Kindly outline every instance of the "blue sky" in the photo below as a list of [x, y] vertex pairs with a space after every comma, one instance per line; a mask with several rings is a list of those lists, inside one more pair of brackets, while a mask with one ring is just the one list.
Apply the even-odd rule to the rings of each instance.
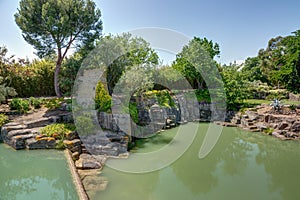
[[[112, 33], [113, 34], [120, 33], [143, 27], [156, 27], [172, 29], [180, 32], [190, 37], [196, 36], [201, 38], [206, 37], [220, 44], [221, 50], [221, 57], [217, 60], [222, 63], [228, 63], [237, 60], [242, 60], [250, 56], [255, 56], [260, 48], [265, 48], [269, 39], [280, 35], [284, 36], [289, 34], [293, 31], [300, 29], [300, 1], [296, 0], [287, 0], [285, 1], [271, 0], [187, 0], [95, 0], [102, 13], [103, 29], [104, 34]], [[26, 57], [33, 58], [34, 49], [22, 39], [21, 32], [15, 23], [13, 15], [17, 10], [19, 0], [0, 0], [0, 8], [1, 12], [0, 25], [0, 46], [5, 45], [8, 49], [10, 55], [14, 54], [18, 57]]]

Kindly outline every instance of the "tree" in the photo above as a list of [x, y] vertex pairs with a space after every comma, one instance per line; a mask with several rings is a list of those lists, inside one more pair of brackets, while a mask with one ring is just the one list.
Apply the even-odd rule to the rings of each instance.
[[[206, 38], [202, 39], [197, 37], [194, 37], [190, 42], [189, 40], [189, 44], [183, 47], [182, 51], [180, 53], [176, 55], [176, 60], [172, 63], [172, 67], [177, 70], [186, 78], [193, 88], [200, 89], [206, 88], [205, 82], [201, 74], [190, 61], [195, 61], [195, 58], [198, 62], [200, 58], [201, 59], [201, 63], [203, 63], [201, 67], [203, 67], [212, 60], [215, 56], [219, 56], [220, 52], [219, 47], [219, 45], [211, 40], [210, 41]], [[208, 55], [203, 55], [206, 54]]]
[[266, 49], [261, 49], [258, 54], [259, 61], [260, 65], [259, 66], [261, 69], [263, 74], [267, 79], [268, 83], [273, 86], [279, 87], [284, 87], [292, 92], [300, 93], [300, 34], [300, 30], [293, 32], [293, 34], [285, 37], [280, 36], [275, 38], [271, 38]]
[[15, 20], [17, 24], [22, 31], [22, 34], [25, 40], [36, 48], [38, 57], [43, 57], [48, 56], [56, 52], [57, 57], [54, 75], [54, 86], [56, 95], [62, 97], [59, 87], [58, 77], [62, 63], [68, 52], [72, 47], [78, 48], [82, 46], [88, 46], [97, 38], [101, 35], [102, 28], [101, 13], [92, 0], [20, 0], [20, 7], [15, 15]]
[[244, 77], [243, 73], [237, 70], [237, 68], [232, 66], [224, 66], [222, 71], [221, 74], [223, 79], [224, 85], [224, 87], [226, 94], [227, 107], [234, 110], [238, 108], [236, 107], [246, 99], [249, 92], [248, 90], [249, 84], [249, 83]]
[[[158, 64], [158, 56], [156, 52], [151, 48], [149, 43], [142, 38], [138, 37], [134, 37], [129, 33], [123, 33], [125, 34], [115, 36], [111, 36], [111, 35], [103, 37], [97, 42], [96, 49], [100, 43], [104, 47], [106, 43], [108, 48], [112, 51], [117, 47], [123, 50], [124, 54], [120, 56], [111, 63], [107, 63], [108, 67], [106, 74], [107, 83], [108, 91], [111, 96], [114, 88], [119, 81], [121, 77], [126, 71], [131, 69], [134, 66], [149, 66]], [[106, 56], [111, 52], [105, 52]]]

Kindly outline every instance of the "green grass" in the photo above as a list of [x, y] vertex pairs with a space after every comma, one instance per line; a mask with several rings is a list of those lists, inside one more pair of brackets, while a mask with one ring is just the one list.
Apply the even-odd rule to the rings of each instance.
[[[244, 101], [244, 103], [249, 104], [254, 106], [257, 105], [265, 104], [269, 104], [273, 101], [268, 100], [254, 99], [248, 99]], [[289, 101], [288, 99], [284, 99], [280, 101], [282, 102], [281, 103], [284, 105], [300, 105], [300, 102], [298, 101]]]

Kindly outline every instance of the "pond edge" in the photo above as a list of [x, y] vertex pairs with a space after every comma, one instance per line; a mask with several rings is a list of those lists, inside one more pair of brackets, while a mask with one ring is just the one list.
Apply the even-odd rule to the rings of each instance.
[[83, 184], [79, 175], [77, 171], [76, 167], [72, 158], [71, 152], [67, 149], [65, 149], [64, 152], [67, 159], [67, 161], [69, 168], [71, 172], [71, 175], [73, 179], [78, 196], [80, 200], [89, 200], [89, 198], [84, 188]]

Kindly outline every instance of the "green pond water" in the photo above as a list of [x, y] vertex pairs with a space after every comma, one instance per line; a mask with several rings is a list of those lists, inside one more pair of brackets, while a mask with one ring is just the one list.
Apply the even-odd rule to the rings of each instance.
[[3, 144], [0, 144], [0, 200], [78, 200], [78, 196], [76, 192], [64, 153], [56, 150], [46, 150], [16, 151], [9, 147]]
[[[221, 136], [212, 151], [205, 158], [201, 159], [198, 158], [200, 148], [209, 125], [204, 123], [199, 125], [196, 137], [192, 144], [189, 148], [180, 158], [170, 165], [162, 169], [149, 173], [139, 174], [127, 173], [116, 170], [109, 167], [110, 162], [131, 162], [131, 156], [127, 161], [117, 160], [110, 160], [100, 176], [106, 177], [109, 182], [106, 190], [91, 195], [91, 200], [114, 200], [118, 199], [127, 200], [205, 200], [218, 200], [222, 199], [239, 200], [251, 200], [255, 199], [262, 200], [277, 200], [282, 199], [287, 200], [300, 199], [300, 145], [299, 141], [281, 141], [275, 138], [259, 133], [254, 133], [248, 132], [235, 128], [224, 127]], [[133, 155], [135, 154], [161, 150], [168, 142], [171, 145], [180, 145], [180, 141], [173, 141], [172, 139], [176, 134], [179, 128], [175, 128], [164, 132], [155, 137], [139, 141], [137, 147], [133, 151]], [[191, 123], [183, 126], [195, 126], [195, 124]]]

